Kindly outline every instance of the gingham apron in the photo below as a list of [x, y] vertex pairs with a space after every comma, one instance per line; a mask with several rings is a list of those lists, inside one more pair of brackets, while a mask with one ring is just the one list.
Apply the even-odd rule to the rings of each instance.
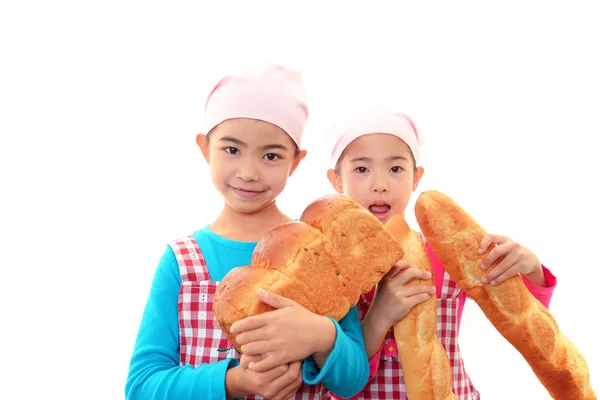
[[[453, 378], [453, 391], [457, 396], [459, 400], [479, 400], [480, 396], [465, 370], [463, 361], [459, 350], [457, 329], [457, 319], [459, 299], [462, 289], [451, 280], [448, 274], [445, 270], [440, 295], [437, 302], [437, 334], [449, 357]], [[386, 357], [386, 351], [381, 352], [380, 366], [376, 375], [355, 399], [386, 399], [407, 400], [405, 384], [400, 361], [393, 357]], [[370, 306], [371, 302], [366, 295], [362, 295], [357, 306], [361, 321], [364, 318]], [[393, 328], [387, 333], [383, 344], [397, 349], [394, 338]], [[369, 295], [372, 301], [373, 290]], [[331, 399], [335, 398], [332, 394]]]
[[[178, 301], [178, 314], [180, 337], [180, 365], [192, 365], [197, 366], [204, 363], [212, 363], [229, 358], [240, 358], [240, 354], [233, 347], [219, 327], [213, 313], [212, 308], [213, 297], [219, 282], [210, 280], [209, 274], [204, 257], [196, 241], [191, 235], [182, 239], [172, 242], [170, 245], [174, 252], [178, 263], [182, 281]], [[302, 384], [292, 399], [298, 399], [309, 400], [322, 398], [323, 385], [306, 385]], [[249, 395], [245, 399], [264, 399], [260, 396]]]

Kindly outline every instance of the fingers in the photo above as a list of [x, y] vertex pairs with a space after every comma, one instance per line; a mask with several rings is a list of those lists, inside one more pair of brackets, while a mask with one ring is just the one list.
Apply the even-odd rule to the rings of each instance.
[[481, 267], [484, 270], [488, 269], [491, 266], [500, 258], [510, 253], [512, 249], [512, 243], [505, 243], [495, 247], [482, 262]]
[[398, 274], [399, 270], [397, 265], [395, 265], [382, 277], [381, 281], [385, 283], [394, 277]]
[[383, 276], [382, 281], [386, 282], [393, 278], [400, 272], [410, 267], [410, 266], [408, 262], [404, 260], [400, 260], [397, 264], [393, 265], [391, 269]]
[[266, 329], [257, 328], [259, 329], [248, 330], [236, 335], [236, 340], [240, 345], [244, 345], [249, 343], [264, 340], [268, 340], [269, 336]]
[[520, 263], [521, 258], [519, 253], [513, 252], [507, 255], [504, 259], [489, 271], [486, 275], [482, 277], [482, 282], [486, 283], [490, 283], [494, 285], [498, 284], [506, 280], [519, 273], [521, 268]]
[[482, 282], [486, 283], [490, 282], [510, 268], [516, 263], [519, 254], [512, 253], [508, 253], [498, 264], [491, 268], [487, 274], [482, 277]]
[[507, 269], [496, 277], [491, 279], [490, 284], [493, 285], [497, 285], [518, 274], [520, 268], [518, 264], [514, 264], [509, 268]]
[[418, 304], [428, 300], [432, 296], [428, 293], [426, 292], [424, 293], [422, 292], [405, 298], [405, 303], [408, 307], [407, 312], [411, 310], [412, 308]]
[[248, 364], [252, 362], [256, 362], [259, 361], [264, 358], [263, 355], [254, 355], [242, 354], [240, 358], [240, 364], [244, 363]]
[[279, 365], [283, 364], [280, 359], [276, 354], [272, 353], [266, 353], [262, 359], [251, 362], [248, 367], [250, 369], [257, 372], [264, 372], [274, 368]]
[[300, 362], [295, 362], [290, 364], [286, 373], [278, 378], [273, 382], [273, 392], [278, 394], [272, 398], [275, 400], [285, 400], [290, 399], [302, 383], [301, 364]]
[[273, 345], [270, 340], [260, 340], [245, 344], [241, 346], [241, 350], [243, 354], [252, 355], [258, 355], [265, 354], [269, 353], [272, 349]]
[[260, 359], [259, 356], [251, 356], [244, 354], [242, 354], [240, 358], [240, 361], [239, 366], [243, 368], [244, 369], [248, 369], [248, 366], [250, 362], [255, 360], [257, 361]]
[[231, 327], [230, 330], [231, 333], [237, 335], [247, 331], [258, 329], [266, 325], [270, 317], [269, 313], [264, 313], [259, 315], [247, 317], [241, 320], [234, 322]]
[[296, 305], [294, 301], [274, 293], [268, 292], [261, 288], [258, 292], [258, 296], [262, 302], [276, 309], [279, 309], [285, 307], [290, 307]]
[[492, 243], [501, 244], [502, 244], [508, 241], [507, 237], [495, 234], [489, 234], [484, 237], [480, 243], [479, 250], [478, 249], [479, 254], [483, 254], [488, 248]]
[[[271, 311], [258, 315], [245, 318], [232, 324], [230, 331], [233, 334], [237, 335], [247, 331], [258, 329], [266, 325], [272, 317], [272, 312], [276, 311]], [[296, 306], [298, 304], [293, 301], [279, 295], [265, 291], [260, 288], [258, 294], [261, 301], [270, 306], [276, 309], [286, 307]]]
[[286, 393], [282, 396], [278, 398], [282, 400], [287, 400], [291, 399], [296, 392], [298, 390], [302, 383], [302, 377], [300, 374], [299, 378], [283, 390], [281, 393]]
[[431, 272], [423, 271], [417, 268], [410, 267], [404, 270], [400, 273], [397, 276], [394, 280], [397, 284], [406, 285], [410, 281], [414, 279], [421, 279], [426, 280], [431, 278]]
[[[264, 386], [268, 385], [277, 380], [281, 377], [285, 376], [289, 369], [288, 363], [283, 365], [279, 365], [273, 368], [262, 373], [259, 380]], [[277, 393], [276, 390], [272, 392]]]
[[426, 294], [430, 295], [435, 294], [436, 290], [435, 286], [423, 285], [410, 285], [405, 287], [402, 294], [406, 297], [408, 297], [420, 294]]

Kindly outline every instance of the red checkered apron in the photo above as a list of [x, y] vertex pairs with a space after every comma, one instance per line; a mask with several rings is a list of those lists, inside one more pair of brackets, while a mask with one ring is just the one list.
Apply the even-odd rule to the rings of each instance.
[[[458, 298], [462, 290], [450, 278], [446, 271], [437, 304], [438, 309], [437, 316], [437, 334], [440, 340], [449, 356], [453, 379], [453, 391], [457, 396], [459, 400], [480, 400], [480, 395], [471, 382], [469, 377], [465, 370], [462, 358], [459, 351], [457, 329], [457, 319], [459, 300]], [[381, 355], [380, 366], [376, 375], [355, 399], [394, 399], [407, 400], [406, 389], [400, 362], [394, 358], [387, 358], [382, 350]], [[362, 321], [370, 306], [374, 290], [367, 295], [362, 295], [357, 306]], [[396, 349], [394, 338], [393, 329], [391, 329], [386, 336], [384, 343], [393, 342]]]
[[[212, 363], [229, 358], [240, 358], [239, 354], [224, 335], [215, 320], [212, 308], [213, 297], [216, 291], [218, 282], [210, 280], [205, 260], [195, 239], [191, 236], [173, 242], [170, 245], [174, 252], [179, 266], [182, 282], [179, 294], [178, 305], [180, 340], [180, 365], [199, 365], [203, 363]], [[324, 391], [323, 385], [302, 385], [292, 398], [305, 400], [322, 398]], [[262, 397], [251, 395], [245, 399], [262, 399]]]

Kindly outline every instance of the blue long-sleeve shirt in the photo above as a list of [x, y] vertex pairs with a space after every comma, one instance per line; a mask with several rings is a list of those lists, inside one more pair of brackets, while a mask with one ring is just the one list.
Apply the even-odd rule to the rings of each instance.
[[[172, 249], [168, 246], [157, 267], [135, 344], [126, 385], [126, 398], [132, 400], [172, 399], [177, 400], [226, 399], [225, 378], [228, 369], [238, 365], [239, 361], [235, 359], [228, 359], [209, 364], [179, 366], [179, 355], [178, 298], [181, 280], [178, 264]], [[369, 368], [358, 312], [354, 306], [339, 323], [333, 320], [337, 333], [334, 347], [321, 370], [310, 357], [303, 361], [303, 379], [308, 384], [323, 383], [329, 390], [341, 397], [351, 397], [362, 389], [368, 380]], [[206, 227], [193, 233], [204, 256], [211, 279], [218, 282], [234, 267], [249, 265], [256, 242], [239, 242], [220, 237]]]

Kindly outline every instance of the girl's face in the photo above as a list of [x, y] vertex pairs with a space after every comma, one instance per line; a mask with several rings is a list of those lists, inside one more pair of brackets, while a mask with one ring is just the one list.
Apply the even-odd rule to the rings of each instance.
[[412, 192], [416, 190], [419, 182], [424, 171], [422, 167], [415, 168], [414, 159], [410, 149], [405, 142], [393, 135], [387, 134], [368, 134], [360, 137], [353, 141], [346, 149], [339, 160], [337, 173], [334, 169], [328, 170], [328, 178], [336, 191], [354, 198], [360, 205], [369, 210], [381, 221], [385, 224], [391, 216], [398, 214], [403, 215], [410, 200]]
[[305, 150], [297, 152], [297, 146], [285, 131], [270, 123], [253, 119], [235, 118], [223, 122], [213, 129], [209, 138], [202, 134], [197, 135], [197, 142], [201, 149], [206, 161], [210, 166], [213, 183], [230, 207], [241, 213], [257, 213], [272, 204], [285, 187], [287, 180], [293, 173], [306, 154]]

